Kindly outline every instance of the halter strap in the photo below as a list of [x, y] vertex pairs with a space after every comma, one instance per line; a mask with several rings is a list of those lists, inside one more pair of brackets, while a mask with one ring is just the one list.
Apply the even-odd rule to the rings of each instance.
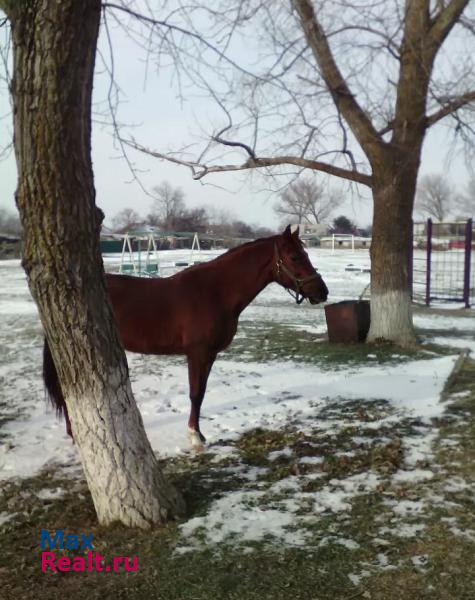
[[283, 271], [292, 281], [295, 285], [296, 289], [295, 291], [284, 285], [282, 281], [280, 282], [286, 290], [295, 300], [297, 304], [301, 304], [305, 298], [305, 296], [302, 291], [303, 286], [310, 281], [319, 277], [318, 273], [316, 272], [312, 275], [302, 278], [295, 277], [295, 274], [290, 271], [283, 261], [279, 254], [277, 243], [274, 243], [274, 251], [276, 268], [278, 278]]

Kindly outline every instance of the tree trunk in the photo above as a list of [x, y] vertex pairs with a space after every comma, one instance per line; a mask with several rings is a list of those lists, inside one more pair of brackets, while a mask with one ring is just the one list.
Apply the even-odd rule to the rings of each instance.
[[129, 526], [148, 527], [175, 515], [182, 507], [182, 500], [174, 488], [165, 482], [145, 433], [130, 387], [126, 358], [117, 334], [110, 305], [107, 299], [99, 241], [102, 213], [96, 208], [90, 148], [91, 138], [91, 99], [95, 56], [101, 9], [101, 0], [60, 0], [17, 0], [9, 15], [13, 32], [14, 66], [13, 84], [15, 148], [19, 178], [16, 198], [24, 230], [24, 250], [23, 263], [32, 295], [38, 305], [40, 316], [52, 353], [71, 420], [75, 440], [100, 523], [119, 521]]
[[373, 190], [374, 206], [373, 229], [371, 248], [371, 323], [367, 341], [373, 342], [387, 340], [403, 345], [415, 344], [415, 334], [412, 321], [411, 299], [409, 290], [408, 271], [409, 250], [412, 243], [412, 212], [417, 174], [417, 169], [402, 168], [394, 161], [392, 167], [382, 166], [375, 174], [375, 184]]

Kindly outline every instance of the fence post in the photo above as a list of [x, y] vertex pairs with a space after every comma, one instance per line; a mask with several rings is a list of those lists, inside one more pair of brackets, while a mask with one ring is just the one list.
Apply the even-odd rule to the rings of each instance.
[[473, 222], [471, 218], [467, 220], [465, 231], [465, 249], [464, 272], [464, 278], [463, 299], [465, 304], [465, 308], [470, 308], [470, 291], [471, 269], [472, 234], [473, 226]]
[[426, 261], [426, 306], [430, 306], [431, 292], [431, 263], [432, 241], [432, 220], [429, 218], [427, 221], [427, 238]]

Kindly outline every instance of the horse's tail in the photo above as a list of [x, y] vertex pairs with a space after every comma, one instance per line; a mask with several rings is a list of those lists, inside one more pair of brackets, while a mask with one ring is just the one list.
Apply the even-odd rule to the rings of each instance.
[[46, 337], [44, 340], [43, 357], [43, 378], [46, 390], [46, 395], [54, 408], [58, 417], [64, 416], [66, 423], [66, 429], [69, 436], [73, 437], [67, 408], [61, 388], [56, 368]]

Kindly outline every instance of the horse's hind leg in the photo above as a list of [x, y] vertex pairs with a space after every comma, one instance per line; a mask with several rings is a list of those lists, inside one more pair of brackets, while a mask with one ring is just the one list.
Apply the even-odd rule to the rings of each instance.
[[216, 356], [216, 354], [203, 351], [188, 354], [188, 368], [190, 392], [191, 407], [188, 425], [189, 436], [192, 446], [195, 450], [199, 450], [203, 448], [203, 444], [206, 440], [200, 430], [199, 423], [200, 411], [204, 396], [209, 375]]

